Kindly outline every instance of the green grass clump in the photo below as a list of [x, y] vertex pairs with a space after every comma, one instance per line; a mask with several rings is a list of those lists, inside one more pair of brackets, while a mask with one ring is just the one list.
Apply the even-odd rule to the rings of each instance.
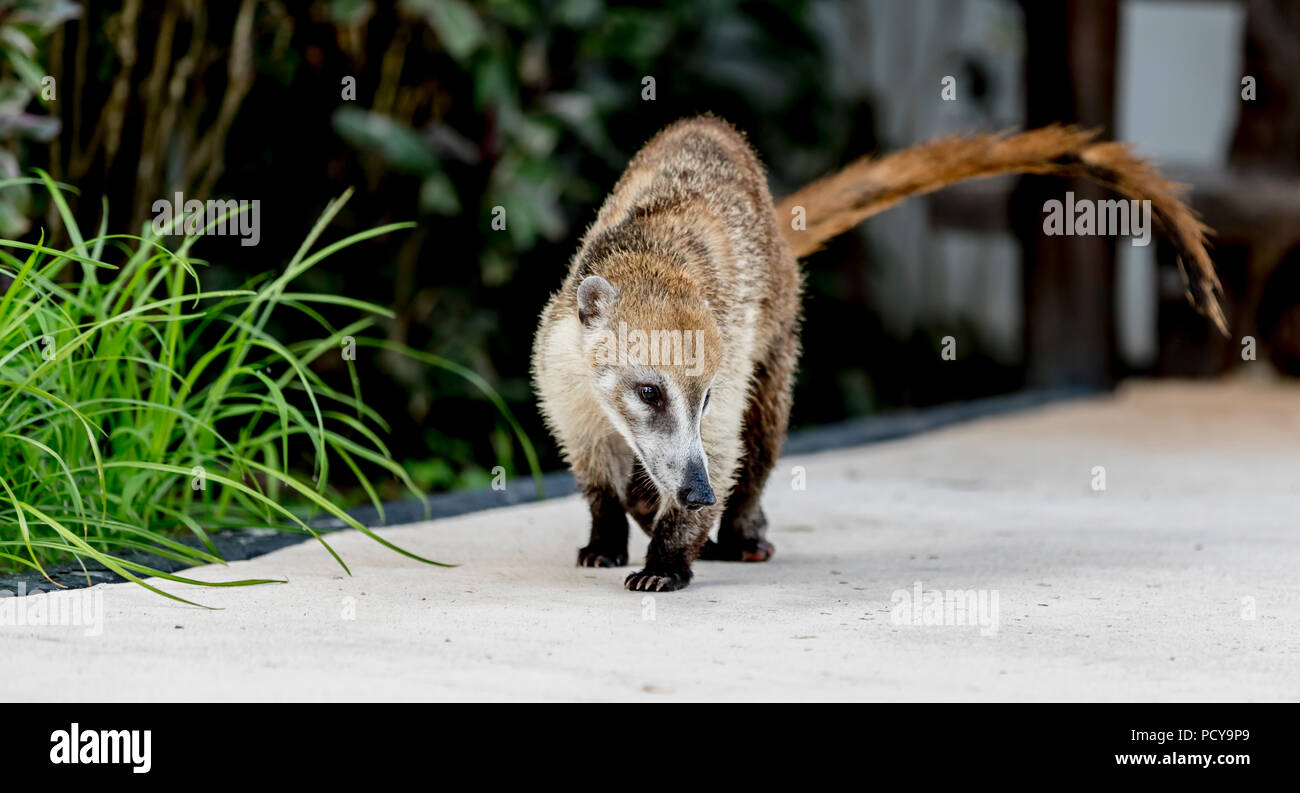
[[[344, 354], [352, 385], [348, 393], [331, 388], [310, 368], [314, 360], [349, 343], [395, 350], [464, 375], [492, 400], [519, 439], [541, 490], [534, 449], [503, 401], [482, 378], [452, 362], [363, 335], [388, 309], [343, 296], [289, 291], [292, 282], [315, 264], [353, 243], [412, 226], [408, 223], [387, 224], [312, 250], [348, 196], [332, 201], [283, 271], [256, 279], [245, 289], [202, 292], [190, 249], [199, 236], [188, 236], [173, 250], [148, 226], [142, 236], [105, 234], [106, 216], [96, 237], [85, 239], [66, 203], [63, 187], [41, 172], [38, 179], [1, 180], [0, 189], [20, 183], [45, 186], [71, 240], [67, 251], [15, 240], [0, 240], [0, 271], [14, 279], [0, 295], [0, 568], [45, 570], [51, 562], [89, 559], [168, 598], [190, 602], [143, 582], [148, 575], [188, 584], [234, 586], [268, 582], [245, 579], [211, 584], [164, 572], [139, 561], [139, 552], [194, 565], [223, 562], [208, 534], [217, 529], [265, 526], [313, 534], [346, 571], [346, 565], [309, 524], [312, 515], [329, 513], [399, 553], [435, 565], [380, 538], [340, 509], [330, 477], [341, 467], [383, 514], [371, 473], [396, 477], [418, 498], [422, 495], [380, 439], [388, 425], [363, 402], [353, 359]], [[275, 311], [302, 311], [322, 327], [319, 339], [284, 343], [267, 332], [268, 321]], [[324, 304], [356, 310], [361, 318], [335, 329], [315, 307]], [[290, 470], [304, 450], [313, 467], [309, 475]]]

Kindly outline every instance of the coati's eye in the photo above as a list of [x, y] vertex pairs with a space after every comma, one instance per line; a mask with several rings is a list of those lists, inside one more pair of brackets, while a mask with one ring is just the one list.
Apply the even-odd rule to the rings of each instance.
[[652, 385], [642, 384], [635, 387], [640, 398], [647, 404], [656, 407], [660, 406], [661, 400], [661, 395], [659, 389]]

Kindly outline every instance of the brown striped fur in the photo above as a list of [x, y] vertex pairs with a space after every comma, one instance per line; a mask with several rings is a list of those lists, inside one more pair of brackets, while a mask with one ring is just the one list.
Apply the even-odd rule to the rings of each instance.
[[[592, 509], [591, 538], [577, 560], [584, 566], [618, 566], [627, 562], [627, 513], [651, 535], [644, 569], [627, 577], [628, 589], [673, 590], [689, 584], [695, 558], [761, 561], [772, 555], [759, 498], [785, 437], [797, 358], [802, 279], [796, 258], [817, 250], [825, 241], [911, 195], [930, 192], [957, 181], [1002, 173], [1041, 173], [1088, 176], [1136, 199], [1148, 199], [1187, 260], [1188, 295], [1221, 329], [1226, 326], [1215, 296], [1221, 290], [1203, 245], [1206, 230], [1156, 171], [1118, 144], [1094, 143], [1094, 133], [1056, 126], [1012, 136], [998, 135], [942, 139], [879, 159], [863, 159], [773, 205], [761, 164], [741, 134], [719, 118], [703, 117], [676, 122], [655, 136], [633, 159], [587, 231], [564, 282], [545, 307], [534, 345], [533, 372], [540, 408]], [[702, 348], [698, 370], [613, 363], [600, 355], [600, 333], [621, 327], [699, 331]], [[702, 448], [711, 501], [698, 500], [686, 486], [695, 448], [663, 439], [689, 436]], [[673, 395], [666, 406], [637, 399], [648, 382]], [[795, 206], [804, 208], [807, 227], [797, 231], [790, 222]], [[718, 541], [707, 540], [716, 526]]]
[[[1177, 196], [1179, 186], [1166, 181], [1152, 165], [1134, 155], [1126, 144], [1096, 141], [1097, 131], [1067, 126], [1053, 125], [1015, 135], [1003, 133], [938, 139], [879, 158], [865, 157], [837, 172], [812, 183], [777, 203], [777, 215], [786, 241], [796, 256], [803, 257], [819, 249], [826, 241], [911, 196], [933, 192], [957, 182], [1002, 174], [1043, 174], [1088, 178], [1134, 200], [1151, 200], [1152, 210], [1178, 251], [1189, 301], [1227, 335], [1227, 322], [1219, 303], [1222, 289], [1206, 249], [1207, 228]], [[806, 230], [793, 230], [790, 222], [795, 206], [806, 210]]]

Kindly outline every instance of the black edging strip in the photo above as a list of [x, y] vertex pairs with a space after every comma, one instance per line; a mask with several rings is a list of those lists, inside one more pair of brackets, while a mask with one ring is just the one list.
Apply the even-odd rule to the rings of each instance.
[[[1011, 413], [1056, 402], [1101, 394], [1101, 390], [1085, 387], [1062, 387], [1018, 393], [859, 419], [792, 432], [783, 447], [783, 455], [806, 454], [897, 439], [975, 419]], [[383, 519], [374, 505], [355, 508], [348, 513], [368, 527], [394, 526], [537, 501], [536, 486], [531, 476], [517, 476], [502, 490], [483, 489], [451, 492], [427, 497], [425, 505], [416, 500], [385, 504]], [[226, 529], [210, 535], [221, 557], [229, 562], [248, 559], [312, 539], [309, 534], [268, 528]], [[46, 567], [52, 578], [69, 589], [128, 580], [107, 569], [72, 562]], [[34, 571], [0, 576], [0, 597], [61, 590]], [[547, 499], [567, 496], [577, 492], [570, 472], [548, 473], [541, 478]], [[172, 574], [193, 565], [139, 552], [125, 552], [120, 557]], [[323, 533], [349, 528], [342, 520], [330, 516], [311, 521], [314, 530]], [[183, 538], [182, 542], [198, 545], [194, 538]]]

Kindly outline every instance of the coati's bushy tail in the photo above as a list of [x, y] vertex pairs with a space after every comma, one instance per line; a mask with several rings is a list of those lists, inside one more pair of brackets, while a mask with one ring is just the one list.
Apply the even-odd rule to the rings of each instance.
[[[786, 242], [798, 258], [816, 251], [828, 240], [913, 195], [926, 194], [964, 180], [1010, 173], [1043, 174], [1089, 178], [1131, 199], [1150, 200], [1152, 209], [1176, 247], [1189, 301], [1227, 336], [1227, 323], [1218, 300], [1223, 291], [1206, 250], [1206, 234], [1210, 231], [1176, 195], [1179, 187], [1165, 180], [1154, 166], [1132, 154], [1126, 144], [1094, 141], [1098, 132], [1068, 126], [1054, 125], [1014, 135], [1005, 133], [936, 139], [880, 158], [864, 157], [837, 172], [815, 181], [777, 203], [778, 217]], [[792, 229], [793, 208], [804, 207], [805, 229]]]

